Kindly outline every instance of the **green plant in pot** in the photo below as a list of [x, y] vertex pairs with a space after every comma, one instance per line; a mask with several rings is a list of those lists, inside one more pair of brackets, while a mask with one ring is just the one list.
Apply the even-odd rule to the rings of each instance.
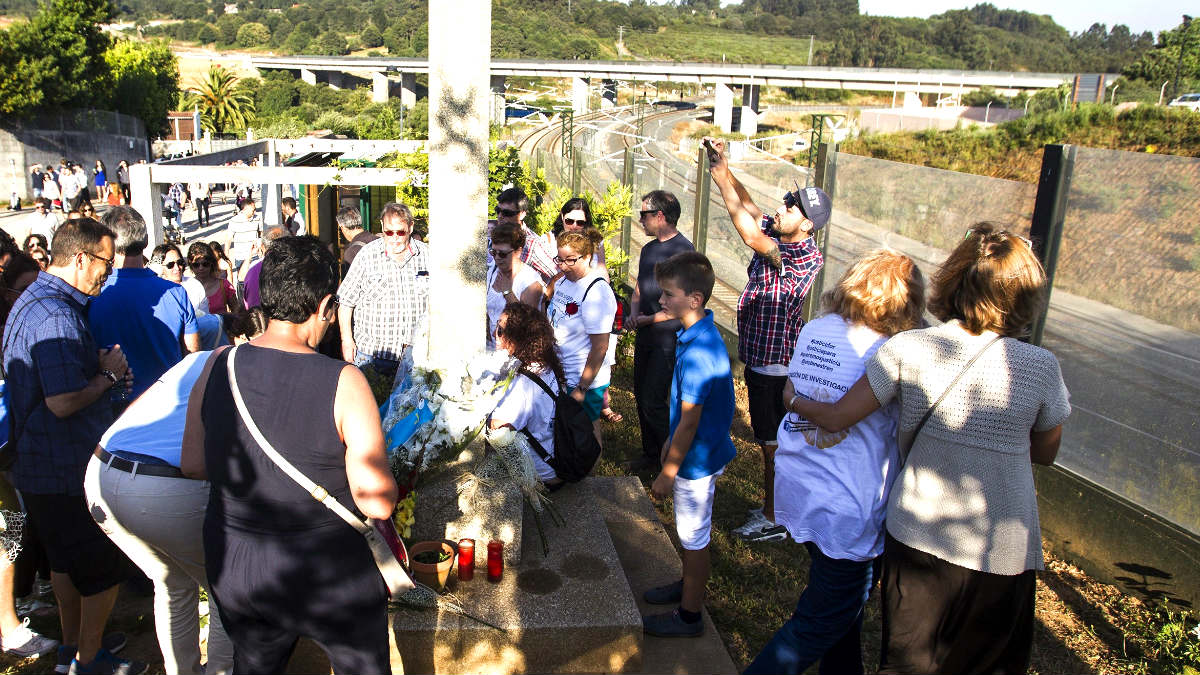
[[440, 541], [421, 541], [411, 547], [410, 551], [412, 571], [416, 580], [440, 592], [444, 589], [454, 564], [455, 550], [448, 542]]

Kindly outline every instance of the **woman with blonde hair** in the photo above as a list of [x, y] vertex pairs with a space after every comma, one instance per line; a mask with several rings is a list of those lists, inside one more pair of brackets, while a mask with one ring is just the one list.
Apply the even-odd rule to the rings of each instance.
[[839, 433], [893, 400], [900, 404], [899, 447], [904, 464], [888, 499], [883, 580], [883, 629], [880, 673], [1025, 673], [1029, 662], [1034, 625], [1035, 571], [1044, 567], [1032, 463], [1053, 464], [1070, 406], [1057, 358], [1045, 349], [1020, 341], [1043, 307], [1047, 278], [1028, 241], [989, 222], [973, 226], [933, 277], [930, 311], [945, 324], [893, 337], [868, 360], [865, 374], [835, 404], [797, 396], [788, 402], [788, 409], [831, 433]]
[[580, 232], [566, 232], [558, 238], [558, 254], [554, 260], [563, 275], [557, 282], [547, 312], [554, 331], [571, 396], [581, 403], [594, 423], [595, 435], [600, 439], [599, 419], [604, 407], [604, 395], [609, 385], [612, 360], [609, 338], [617, 307], [615, 296], [601, 269], [593, 266], [594, 244], [590, 238]]
[[[800, 597], [795, 612], [751, 664], [746, 673], [801, 673], [819, 659], [822, 673], [851, 674], [863, 672], [860, 637], [863, 614], [869, 592], [876, 579], [876, 561], [884, 549], [883, 524], [888, 495], [899, 464], [896, 431], [898, 406], [890, 405], [877, 410], [842, 433], [828, 433], [795, 415], [787, 415], [780, 424], [775, 462], [775, 513], [777, 526], [807, 548], [811, 561], [808, 585]], [[914, 261], [903, 254], [879, 249], [853, 265], [824, 299], [825, 315], [803, 326], [790, 363], [785, 401], [799, 395], [826, 401], [836, 400], [865, 373], [867, 360], [894, 334], [920, 326], [924, 308], [924, 280]]]

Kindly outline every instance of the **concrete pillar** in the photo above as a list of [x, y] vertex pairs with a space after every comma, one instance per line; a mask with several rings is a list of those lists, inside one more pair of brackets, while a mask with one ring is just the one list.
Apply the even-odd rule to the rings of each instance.
[[718, 127], [723, 131], [727, 133], [732, 131], [732, 119], [733, 93], [729, 85], [722, 83], [716, 83], [714, 86], [714, 109], [713, 124]]
[[308, 69], [300, 69], [300, 79], [305, 83], [311, 85], [316, 85], [316, 72]]
[[589, 80], [585, 78], [572, 78], [572, 108], [575, 115], [585, 114], [589, 112]]
[[403, 72], [400, 79], [401, 85], [401, 102], [404, 107], [410, 107], [414, 106], [417, 100], [416, 90], [415, 73], [409, 72]]
[[615, 107], [617, 102], [617, 97], [618, 83], [614, 80], [606, 79], [602, 81], [601, 106], [602, 109], [609, 109]]
[[372, 85], [372, 101], [376, 103], [383, 103], [387, 102], [389, 97], [390, 81], [385, 73], [371, 73]]
[[[262, 192], [262, 223], [267, 224], [276, 224], [282, 222], [281, 206], [282, 192], [282, 185], [278, 183], [264, 184]], [[275, 167], [279, 165], [275, 139], [269, 139], [265, 165], [269, 167]]]
[[738, 131], [748, 136], [754, 136], [757, 132], [759, 104], [759, 85], [749, 84], [744, 84], [742, 87], [742, 105], [740, 117], [740, 122]]
[[[489, 86], [491, 34], [491, 0], [459, 0], [458, 2], [429, 2], [429, 125], [429, 204], [430, 276], [428, 359], [433, 365], [455, 363], [484, 349], [486, 280], [485, 225], [488, 216]], [[418, 357], [422, 347], [414, 347]]]
[[503, 75], [492, 75], [490, 78], [491, 102], [491, 108], [490, 110], [492, 123], [502, 125], [507, 125], [506, 106], [506, 77]]
[[151, 250], [163, 242], [162, 198], [164, 186], [151, 183], [151, 176], [152, 164], [130, 164], [129, 168], [131, 200], [131, 205], [143, 218], [147, 225], [148, 239], [147, 249]]

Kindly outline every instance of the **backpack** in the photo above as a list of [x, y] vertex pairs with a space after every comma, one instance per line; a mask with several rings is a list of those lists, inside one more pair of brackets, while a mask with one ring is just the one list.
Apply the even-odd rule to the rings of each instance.
[[[555, 453], [552, 457], [527, 429], [522, 429], [532, 448], [555, 472], [557, 477], [567, 482], [577, 482], [588, 476], [600, 455], [601, 447], [594, 434], [593, 425], [582, 405], [568, 394], [555, 394], [541, 378], [522, 367], [518, 372], [533, 381], [554, 401], [555, 414], [552, 426]], [[566, 389], [565, 383], [560, 381], [560, 392]]]
[[[628, 302], [613, 290], [614, 297], [616, 301], [616, 310], [612, 327], [610, 333], [619, 334], [623, 331], [625, 316], [628, 315]], [[586, 298], [592, 287], [601, 282], [608, 284], [609, 282], [602, 278], [597, 278], [586, 288], [584, 293], [578, 304], [582, 306], [583, 302]]]

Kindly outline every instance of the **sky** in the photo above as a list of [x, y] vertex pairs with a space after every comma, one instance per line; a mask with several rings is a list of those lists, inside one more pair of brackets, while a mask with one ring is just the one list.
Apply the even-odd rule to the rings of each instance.
[[[1050, 14], [1057, 23], [1073, 33], [1083, 32], [1094, 23], [1104, 23], [1110, 28], [1116, 24], [1125, 24], [1135, 33], [1150, 31], [1156, 35], [1160, 31], [1173, 28], [1181, 23], [1183, 14], [1200, 15], [1200, 4], [1193, 0], [1155, 0], [1136, 2], [1122, 0], [989, 0], [997, 8], [1022, 10], [1040, 14]], [[900, 3], [895, 0], [859, 0], [860, 13], [881, 16], [909, 16], [926, 17], [953, 9], [968, 8], [986, 0], [910, 0]]]

